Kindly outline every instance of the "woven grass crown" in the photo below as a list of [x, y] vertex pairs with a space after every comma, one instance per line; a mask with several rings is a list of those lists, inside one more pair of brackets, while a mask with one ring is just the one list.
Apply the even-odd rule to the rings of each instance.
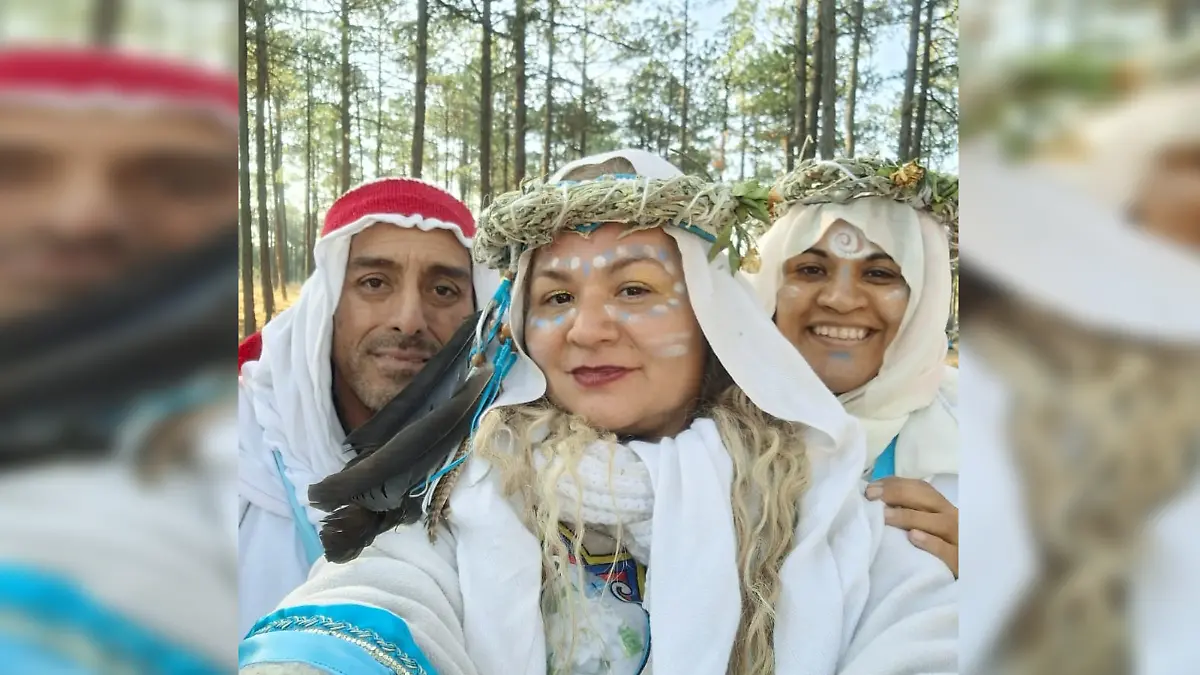
[[958, 228], [958, 177], [928, 170], [915, 162], [902, 163], [874, 158], [840, 158], [831, 160], [806, 160], [776, 183], [774, 189], [775, 196], [782, 206], [775, 211], [781, 215], [783, 208], [796, 204], [843, 203], [863, 197], [883, 197], [906, 204], [915, 209], [928, 212], [954, 233]]
[[768, 222], [768, 188], [753, 182], [734, 184], [710, 182], [698, 177], [683, 176], [667, 179], [650, 179], [628, 175], [608, 175], [581, 182], [530, 182], [520, 190], [499, 195], [478, 219], [472, 254], [476, 261], [498, 270], [511, 270], [522, 251], [551, 243], [558, 232], [569, 229], [585, 234], [604, 222], [626, 223], [631, 231], [666, 226], [680, 227], [712, 243], [710, 260], [724, 250], [729, 256], [731, 269], [735, 271], [756, 256], [750, 235], [745, 226], [752, 219]]

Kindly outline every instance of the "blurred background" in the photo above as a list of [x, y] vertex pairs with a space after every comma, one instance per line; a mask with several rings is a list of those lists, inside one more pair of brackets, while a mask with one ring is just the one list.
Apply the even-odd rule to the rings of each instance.
[[227, 0], [2, 0], [0, 8], [0, 669], [4, 673], [159, 673], [200, 675], [233, 672], [236, 659], [236, 376], [233, 366], [237, 210], [238, 4]]
[[[245, 58], [241, 203], [229, 196], [227, 238], [241, 208], [240, 289], [233, 288], [232, 246], [223, 265], [197, 266], [195, 250], [159, 259], [183, 277], [153, 269], [125, 278], [144, 293], [128, 303], [118, 282], [0, 329], [0, 662], [41, 664], [68, 653], [77, 662], [137, 664], [132, 672], [206, 672], [145, 664], [110, 627], [103, 636], [35, 607], [87, 607], [91, 616], [121, 617], [203, 663], [232, 662], [233, 593], [232, 413], [223, 343], [198, 327], [248, 334], [285, 307], [308, 272], [310, 243], [327, 203], [344, 188], [381, 173], [425, 176], [475, 204], [581, 154], [631, 144], [664, 152], [691, 170], [732, 179], [776, 174], [804, 154], [899, 154], [961, 175], [964, 275], [961, 425], [965, 434], [960, 654], [964, 673], [1200, 673], [1200, 609], [1197, 458], [1200, 448], [1200, 6], [1190, 1], [970, 0], [755, 2], [441, 2], [155, 0], [0, 0], [0, 51], [23, 45], [105, 46], [236, 73], [235, 58]], [[186, 287], [202, 298], [213, 270], [221, 272], [224, 303], [177, 301]], [[144, 344], [113, 338], [124, 325], [144, 326]], [[60, 357], [100, 343], [112, 347], [74, 362]], [[149, 377], [146, 363], [181, 365], [167, 376]], [[95, 357], [127, 359], [101, 378]], [[15, 239], [0, 237], [0, 261], [12, 261]], [[962, 51], [961, 136], [958, 140], [958, 52]], [[189, 606], [187, 625], [155, 619], [178, 611]], [[69, 424], [94, 414], [103, 421], [83, 432]], [[186, 592], [209, 594], [207, 614]], [[512, 43], [519, 30], [527, 35], [523, 54]]]
[[41, 44], [111, 46], [123, 50], [184, 59], [188, 62], [233, 70], [237, 63], [237, 3], [226, 0], [56, 0], [49, 2], [34, 0], [2, 0], [0, 4], [0, 44]]
[[1193, 528], [1200, 511], [1200, 183], [1200, 5], [1190, 0], [1151, 2], [1040, 0], [993, 2], [965, 2], [961, 14], [962, 90], [961, 187], [962, 315], [960, 420], [963, 438], [960, 662], [964, 672], [1039, 674], [1194, 673], [1200, 666], [1200, 646], [1193, 636], [1200, 619], [1200, 547]]

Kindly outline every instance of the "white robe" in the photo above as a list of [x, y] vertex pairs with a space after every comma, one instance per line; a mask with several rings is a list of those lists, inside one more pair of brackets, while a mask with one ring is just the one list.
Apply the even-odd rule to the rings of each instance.
[[[342, 469], [352, 456], [340, 446], [346, 437], [333, 405], [331, 353], [333, 316], [341, 293], [352, 236], [379, 222], [427, 230], [451, 227], [445, 223], [416, 216], [370, 215], [323, 236], [315, 246], [316, 271], [304, 284], [297, 302], [270, 321], [262, 330], [263, 353], [258, 361], [246, 363], [239, 379], [239, 413], [238, 434], [239, 460], [239, 628], [243, 633], [308, 576], [311, 560], [320, 554], [318, 541], [309, 545], [318, 551], [307, 553], [296, 528], [305, 528], [311, 539], [325, 514], [308, 504], [307, 494], [309, 486]], [[499, 283], [496, 273], [475, 265], [472, 281], [477, 303], [491, 297]], [[274, 453], [279, 453], [291, 490], [290, 497], [276, 465]], [[296, 519], [291, 497], [300, 505], [303, 514]], [[455, 230], [465, 247], [471, 243]]]
[[[883, 525], [881, 505], [863, 499], [857, 473], [862, 456], [814, 457], [814, 482], [806, 496], [796, 551], [785, 562], [776, 636], [778, 672], [799, 675], [895, 675], [957, 672], [957, 590], [953, 577], [941, 561], [911, 545], [902, 531]], [[536, 599], [537, 566], [533, 570], [533, 597], [520, 596], [529, 589], [525, 560], [520, 571], [505, 563], [526, 553], [506, 529], [515, 517], [510, 507], [496, 503], [497, 480], [483, 461], [471, 460], [454, 493], [451, 532], [443, 530], [432, 545], [421, 527], [406, 527], [384, 534], [356, 560], [346, 565], [318, 562], [309, 581], [288, 596], [282, 606], [360, 604], [382, 608], [406, 620], [415, 641], [441, 675], [545, 674], [546, 665], [540, 613], [531, 620], [524, 612]], [[705, 537], [690, 537], [656, 521], [663, 517], [656, 503], [654, 529], [681, 552], [654, 550], [648, 576], [647, 608], [653, 624], [672, 629], [677, 649], [686, 653], [710, 656], [700, 675], [724, 675], [721, 632], [736, 624], [736, 604], [716, 616], [691, 612], [669, 599], [688, 593], [710, 604], [718, 586], [737, 581], [704, 574], [733, 561], [706, 561], [691, 554], [703, 550]], [[663, 478], [696, 468], [694, 445], [677, 452], [667, 451], [651, 472], [656, 475], [656, 500], [671, 494], [689, 512], [702, 507], [678, 493], [679, 485]], [[470, 569], [474, 585], [464, 598], [462, 574]], [[482, 614], [491, 620], [471, 630], [469, 616]], [[653, 561], [692, 560], [685, 570]], [[703, 484], [704, 468], [689, 476], [688, 485]], [[652, 660], [667, 674], [679, 666], [668, 667], [652, 652]], [[510, 609], [499, 616], [493, 610], [497, 602]], [[722, 527], [704, 529], [713, 535]], [[489, 588], [477, 583], [490, 578]], [[492, 551], [481, 555], [481, 544]]]
[[[963, 476], [968, 497], [962, 520], [963, 530], [987, 535], [964, 537], [959, 558], [965, 573], [959, 585], [964, 614], [960, 642], [964, 672], [979, 675], [997, 673], [988, 655], [1039, 573], [1035, 559], [1036, 545], [1029, 530], [1019, 479], [1009, 450], [1006, 431], [1009, 394], [1002, 382], [980, 359], [965, 349], [960, 360], [970, 388], [962, 409], [965, 439], [972, 447]], [[1200, 586], [1195, 573], [1200, 567], [1200, 540], [1192, 534], [1200, 517], [1200, 478], [1168, 505], [1149, 526], [1140, 566], [1136, 569], [1132, 587], [1131, 603], [1134, 673], [1141, 675], [1191, 675], [1200, 663], [1200, 642], [1195, 639], [1196, 626], [1200, 624]]]
[[197, 442], [194, 469], [173, 468], [149, 483], [138, 477], [132, 464], [107, 458], [54, 462], [21, 470], [0, 472], [0, 561], [31, 566], [79, 586], [93, 599], [130, 621], [229, 670], [237, 666], [234, 648], [240, 636], [235, 629], [237, 593], [233, 503], [236, 469], [232, 405], [218, 418], [208, 419]]

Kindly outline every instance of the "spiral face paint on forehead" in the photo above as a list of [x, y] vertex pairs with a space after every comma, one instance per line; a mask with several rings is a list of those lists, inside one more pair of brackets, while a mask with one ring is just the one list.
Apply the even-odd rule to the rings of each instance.
[[829, 229], [829, 240], [828, 247], [831, 254], [840, 258], [848, 260], [856, 260], [864, 258], [871, 254], [875, 248], [862, 232], [857, 228], [844, 222], [838, 222]]

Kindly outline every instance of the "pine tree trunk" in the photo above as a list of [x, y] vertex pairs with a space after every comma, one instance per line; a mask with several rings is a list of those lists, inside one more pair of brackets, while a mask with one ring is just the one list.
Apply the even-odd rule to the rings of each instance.
[[1193, 17], [1199, 9], [1193, 0], [1166, 0], [1163, 15], [1165, 22], [1165, 34], [1172, 39], [1179, 40], [1186, 38], [1193, 27]]
[[795, 156], [806, 146], [805, 139], [807, 135], [808, 38], [808, 0], [796, 0], [796, 19], [794, 41], [794, 85], [796, 92], [796, 100], [793, 117], [792, 140], [792, 152], [788, 158], [788, 170], [793, 170]]
[[546, 32], [546, 36], [548, 47], [548, 63], [545, 89], [543, 143], [542, 171], [543, 177], [548, 176], [550, 172], [551, 153], [553, 137], [553, 88], [555, 40], [554, 29], [557, 0], [549, 0], [548, 17]]
[[807, 113], [806, 117], [808, 142], [804, 157], [809, 158], [816, 157], [818, 149], [820, 113], [823, 88], [823, 79], [825, 71], [823, 57], [824, 51], [823, 44], [824, 34], [821, 28], [821, 4], [818, 4], [818, 16], [813, 47], [813, 62], [810, 75], [810, 84]]
[[[313, 136], [313, 78], [311, 52], [305, 49], [305, 87], [306, 93], [305, 116], [305, 162], [306, 166], [305, 187], [305, 278], [312, 274], [315, 264], [313, 253], [316, 236], [315, 218], [314, 169]], [[308, 36], [307, 14], [305, 14], [303, 28], [305, 36]]]
[[[467, 202], [469, 191], [469, 184], [468, 175], [464, 173], [459, 178], [459, 197], [460, 201]], [[461, 140], [460, 149], [460, 167], [469, 167], [469, 149], [465, 134]]]
[[505, 94], [503, 129], [503, 177], [502, 190], [506, 192], [510, 191], [510, 173], [511, 141], [512, 137], [511, 130], [511, 114], [512, 110], [509, 104], [509, 98], [507, 88]]
[[492, 195], [492, 183], [491, 176], [493, 95], [492, 90], [492, 27], [491, 0], [482, 0], [483, 15], [481, 57], [481, 94], [480, 117], [480, 201], [482, 207], [490, 203]]
[[418, 178], [422, 176], [424, 145], [424, 131], [425, 125], [428, 55], [428, 29], [429, 25], [428, 6], [429, 0], [417, 0], [418, 14], [417, 30], [415, 95], [411, 163], [411, 176]]
[[350, 11], [349, 0], [341, 0], [340, 24], [341, 44], [341, 67], [340, 90], [341, 97], [340, 116], [341, 147], [340, 186], [339, 192], [344, 194], [351, 186], [351, 157], [350, 153], [351, 137], [351, 111], [350, 107], [351, 71], [349, 56], [350, 48]]
[[257, 331], [254, 303], [253, 251], [253, 218], [251, 202], [249, 151], [248, 85], [247, 81], [248, 65], [247, 2], [239, 2], [239, 172], [240, 196], [240, 262], [242, 285], [242, 337], [247, 336]]
[[277, 94], [271, 99], [273, 111], [271, 135], [272, 139], [272, 184], [275, 208], [275, 253], [277, 277], [283, 299], [287, 300], [288, 264], [288, 256], [285, 195], [282, 179], [282, 126], [280, 108], [282, 104], [282, 97]]
[[912, 0], [910, 12], [909, 31], [909, 42], [905, 75], [904, 87], [902, 96], [898, 151], [898, 157], [902, 162], [912, 158], [912, 133], [916, 78], [917, 61], [919, 46], [922, 0]]
[[380, 44], [377, 48], [376, 109], [376, 122], [375, 169], [375, 178], [383, 176], [382, 164], [383, 132], [383, 97], [382, 62], [384, 33], [383, 28], [387, 19], [384, 12], [381, 8], [379, 19], [379, 29], [378, 36]]
[[920, 83], [920, 94], [917, 104], [916, 117], [912, 136], [910, 154], [912, 159], [920, 158], [926, 156], [923, 151], [925, 127], [926, 127], [928, 101], [931, 93], [932, 29], [934, 17], [935, 0], [927, 0], [926, 11], [923, 34], [923, 50]]
[[266, 120], [265, 104], [267, 97], [266, 93], [268, 76], [266, 29], [266, 0], [258, 0], [255, 4], [257, 12], [255, 34], [256, 32], [256, 149], [257, 191], [260, 278], [266, 321], [270, 320], [274, 313], [274, 301], [272, 281], [267, 200], [267, 167], [265, 134]]
[[515, 125], [514, 160], [514, 183], [519, 186], [525, 177], [526, 167], [526, 148], [525, 143], [527, 127], [526, 83], [526, 0], [516, 0], [514, 33]]
[[864, 0], [855, 0], [852, 12], [852, 27], [853, 33], [849, 75], [846, 87], [847, 93], [844, 134], [845, 153], [846, 157], [854, 157], [856, 150], [856, 133], [855, 122], [856, 104], [858, 89], [858, 72], [860, 51], [864, 30], [863, 16], [864, 12]]
[[351, 178], [352, 186], [361, 183], [364, 179], [364, 175], [366, 164], [364, 142], [363, 136], [364, 132], [364, 126], [363, 122], [365, 119], [363, 112], [362, 90], [356, 86], [354, 89], [354, 96], [355, 114], [351, 121], [357, 121], [358, 132], [356, 137], [357, 161], [352, 167], [351, 172]]
[[685, 172], [691, 170], [688, 166], [689, 151], [688, 146], [689, 102], [690, 97], [689, 82], [690, 48], [690, 0], [684, 0], [683, 37], [684, 54], [683, 59], [682, 98], [682, 104], [680, 130], [680, 166]]
[[93, 45], [100, 47], [113, 47], [116, 43], [124, 7], [121, 0], [94, 0], [94, 4], [91, 25], [91, 41]]
[[[443, 123], [442, 136], [445, 146], [445, 151], [442, 152], [444, 189], [449, 190], [450, 184], [450, 170], [449, 166], [450, 158], [450, 121], [449, 106], [443, 106]], [[443, 86], [443, 95], [445, 95], [445, 89]]]
[[581, 75], [581, 118], [580, 149], [579, 153], [581, 158], [588, 155], [587, 141], [589, 121], [588, 116], [588, 77], [587, 73], [588, 59], [588, 36], [590, 17], [586, 1], [582, 4], [583, 18], [582, 48]]
[[822, 69], [821, 120], [820, 153], [824, 159], [833, 159], [836, 149], [836, 105], [837, 93], [836, 89], [838, 72], [836, 56], [837, 32], [836, 0], [821, 0]]

